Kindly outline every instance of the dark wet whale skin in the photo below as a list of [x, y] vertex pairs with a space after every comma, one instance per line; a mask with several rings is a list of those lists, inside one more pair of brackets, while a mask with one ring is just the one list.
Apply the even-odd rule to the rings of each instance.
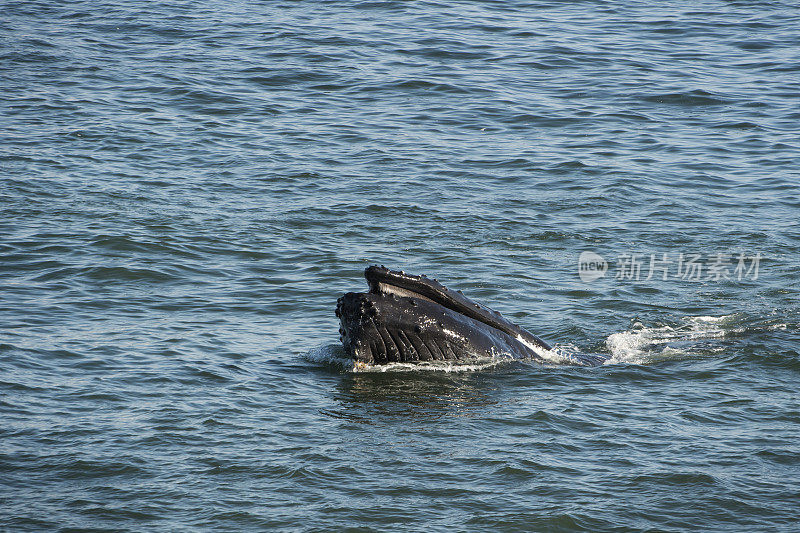
[[522, 359], [542, 360], [542, 353], [550, 349], [549, 345], [536, 336], [505, 319], [499, 313], [474, 302], [459, 292], [449, 290], [435, 280], [371, 265], [364, 272], [370, 287], [370, 293], [347, 293], [338, 300], [336, 314], [340, 321], [340, 334], [343, 346], [348, 355], [357, 361], [368, 364], [407, 363], [435, 361], [449, 361], [466, 363], [499, 355]]

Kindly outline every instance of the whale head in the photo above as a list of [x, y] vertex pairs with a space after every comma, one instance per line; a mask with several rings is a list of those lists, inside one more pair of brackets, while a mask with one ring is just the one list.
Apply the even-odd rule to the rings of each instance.
[[436, 361], [471, 362], [503, 355], [540, 360], [550, 346], [536, 336], [507, 320], [498, 313], [469, 299], [458, 291], [452, 291], [435, 280], [371, 265], [364, 272], [370, 291], [363, 293], [346, 292], [337, 302], [336, 314], [340, 321], [340, 338], [347, 354], [358, 362], [375, 365], [398, 362], [405, 363]]

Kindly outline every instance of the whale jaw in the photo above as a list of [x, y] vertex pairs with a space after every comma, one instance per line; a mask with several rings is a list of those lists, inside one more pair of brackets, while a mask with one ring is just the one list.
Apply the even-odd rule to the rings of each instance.
[[551, 348], [541, 339], [506, 320], [499, 313], [475, 303], [459, 293], [450, 291], [436, 281], [420, 276], [413, 276], [380, 267], [370, 267], [364, 272], [370, 287], [369, 293], [347, 293], [338, 300], [336, 314], [340, 321], [340, 338], [347, 355], [359, 362], [372, 365], [442, 361], [468, 363], [504, 355], [509, 357], [542, 360], [542, 354]]

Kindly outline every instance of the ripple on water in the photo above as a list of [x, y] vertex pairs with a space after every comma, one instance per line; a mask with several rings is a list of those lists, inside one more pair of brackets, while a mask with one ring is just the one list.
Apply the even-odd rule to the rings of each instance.
[[[796, 42], [797, 8], [784, 2], [648, 5], [397, 2], [247, 4], [91, 3], [80, 0], [68, 4], [33, 2], [4, 5], [0, 202], [0, 464], [6, 490], [0, 530], [284, 529], [569, 530], [795, 530], [796, 514], [798, 323], [797, 140], [797, 65], [788, 52]], [[549, 363], [494, 361], [468, 367], [357, 369], [336, 344], [335, 298], [363, 286], [363, 268], [373, 262], [435, 276], [503, 313], [555, 345]], [[758, 279], [692, 281], [673, 274], [635, 281], [616, 277], [621, 254], [717, 254], [762, 254]], [[609, 260], [606, 276], [587, 284], [578, 278], [577, 257], [590, 250]], [[609, 359], [591, 369], [575, 364], [588, 358]]]

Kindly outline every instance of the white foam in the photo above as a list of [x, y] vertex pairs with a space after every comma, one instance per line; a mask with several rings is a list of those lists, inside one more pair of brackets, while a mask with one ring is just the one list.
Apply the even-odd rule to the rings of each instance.
[[580, 356], [585, 353], [575, 345], [570, 343], [556, 343], [549, 351], [545, 351], [542, 355], [543, 358], [552, 363], [558, 365], [581, 365], [585, 364], [585, 359]]
[[433, 362], [401, 363], [392, 363], [381, 365], [370, 365], [363, 363], [355, 363], [352, 370], [354, 372], [397, 372], [420, 371], [461, 372], [468, 372], [482, 370], [496, 366], [510, 360], [505, 358], [495, 359], [488, 359], [484, 362], [477, 362], [473, 364], [465, 363]]
[[719, 317], [709, 316], [685, 317], [685, 319], [693, 321], [702, 322], [709, 322], [716, 323], [721, 322], [734, 316], [735, 315], [724, 315]]
[[645, 364], [663, 360], [679, 359], [698, 354], [698, 352], [719, 352], [713, 347], [704, 346], [699, 350], [700, 341], [723, 338], [732, 333], [744, 331], [736, 326], [739, 321], [738, 315], [717, 316], [687, 316], [682, 319], [682, 324], [647, 327], [640, 322], [634, 323], [630, 330], [612, 334], [606, 339], [606, 346], [611, 353], [611, 357], [605, 364], [623, 363], [634, 364]]
[[521, 335], [517, 335], [516, 339], [530, 349], [546, 362], [556, 365], [583, 365], [587, 364], [585, 354], [578, 347], [573, 344], [567, 343], [559, 343], [554, 345], [548, 350], [539, 345], [533, 344], [525, 340]]

